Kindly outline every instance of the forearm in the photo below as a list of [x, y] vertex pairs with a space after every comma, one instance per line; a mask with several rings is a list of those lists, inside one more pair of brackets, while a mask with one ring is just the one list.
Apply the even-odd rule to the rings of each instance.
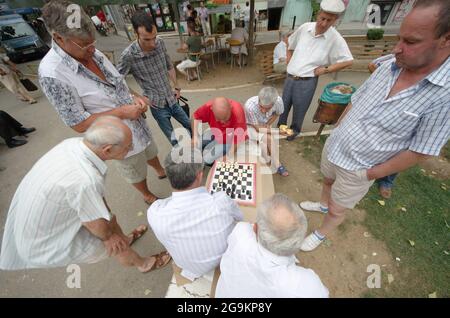
[[85, 120], [76, 125], [70, 127], [74, 130], [79, 133], [84, 133], [96, 119], [102, 116], [109, 115], [117, 117], [121, 119], [125, 119], [124, 115], [120, 107], [119, 107], [112, 110], [94, 114], [92, 114]]
[[193, 119], [191, 124], [192, 134], [192, 139], [194, 140], [198, 140], [199, 136], [198, 129], [198, 127], [201, 123], [201, 121], [194, 119]]
[[104, 219], [99, 219], [94, 221], [82, 223], [85, 228], [92, 234], [100, 239], [100, 240], [105, 241], [109, 239], [113, 234], [114, 232], [110, 224], [110, 222]]
[[402, 152], [385, 162], [381, 164], [368, 169], [367, 174], [369, 180], [377, 179], [396, 173], [400, 172], [428, 159], [428, 158], [432, 156], [422, 154], [408, 150]]
[[169, 77], [171, 81], [175, 88], [179, 88], [178, 81], [177, 83], [177, 78], [175, 70], [175, 68], [173, 68], [168, 71]]
[[293, 50], [287, 50], [286, 59], [286, 64], [289, 64], [291, 58], [293, 53]]
[[328, 72], [330, 73], [337, 72], [345, 68], [350, 67], [353, 63], [353, 61], [344, 61], [346, 62], [342, 62], [330, 65], [329, 67], [328, 65]]
[[268, 120], [267, 125], [269, 127], [273, 126], [272, 125], [276, 120], [279, 116], [277, 115], [272, 115], [270, 119]]

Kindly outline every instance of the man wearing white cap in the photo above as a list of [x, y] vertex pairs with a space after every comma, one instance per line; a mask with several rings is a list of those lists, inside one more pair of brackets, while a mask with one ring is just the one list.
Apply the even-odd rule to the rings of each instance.
[[319, 76], [324, 74], [336, 72], [344, 68], [351, 66], [353, 58], [347, 44], [341, 35], [332, 27], [341, 13], [345, 10], [345, 6], [342, 0], [323, 0], [321, 3], [321, 9], [317, 16], [317, 21], [303, 24], [289, 37], [289, 44], [287, 54], [287, 78], [285, 82], [283, 94], [284, 112], [280, 117], [278, 125], [286, 125], [289, 113], [293, 105], [293, 115], [291, 128], [295, 133], [287, 138], [290, 142], [300, 133], [305, 115], [313, 98]]

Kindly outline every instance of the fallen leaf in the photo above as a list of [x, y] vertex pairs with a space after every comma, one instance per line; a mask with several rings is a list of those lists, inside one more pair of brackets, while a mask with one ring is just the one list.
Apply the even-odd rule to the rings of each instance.
[[313, 174], [317, 173], [317, 171], [313, 170], [312, 172]]
[[376, 256], [378, 254], [374, 252], [373, 254], [372, 252], [372, 256]]
[[387, 278], [388, 276], [388, 283], [391, 284], [394, 280], [394, 278], [392, 274], [388, 274]]
[[408, 241], [411, 246], [415, 246], [415, 242], [411, 240], [408, 240]]
[[426, 172], [426, 170], [422, 169], [421, 168], [421, 172], [425, 174]]
[[381, 200], [378, 200], [378, 202], [381, 206], [385, 206], [385, 201]]
[[323, 244], [328, 247], [332, 246], [331, 245], [331, 241], [327, 239], [326, 239]]
[[297, 188], [296, 187], [296, 192], [300, 193], [299, 192], [299, 189]]
[[447, 187], [443, 186], [440, 187], [445, 191], [447, 190]]
[[408, 210], [404, 207], [403, 207], [400, 209], [404, 212], [406, 212]]
[[431, 211], [427, 211], [428, 215], [429, 214], [433, 213]]
[[430, 294], [429, 293], [428, 298], [437, 298], [437, 292], [434, 292]]
[[445, 256], [446, 255], [450, 255], [450, 253], [448, 251], [444, 251]]
[[138, 218], [139, 217], [144, 215], [145, 214], [141, 211], [137, 213]]
[[364, 234], [364, 237], [369, 238], [371, 236], [369, 232], [364, 232], [363, 236]]
[[437, 172], [434, 171], [430, 172], [434, 175], [437, 175]]
[[144, 291], [144, 293], [146, 296], [150, 294], [151, 292], [151, 290], [147, 289]]
[[400, 262], [400, 258], [398, 257], [396, 257], [396, 261]]
[[439, 245], [439, 244], [436, 240], [434, 243], [435, 245]]

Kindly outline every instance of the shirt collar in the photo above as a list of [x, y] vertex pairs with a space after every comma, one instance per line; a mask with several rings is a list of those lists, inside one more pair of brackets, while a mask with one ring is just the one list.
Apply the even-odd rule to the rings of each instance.
[[81, 137], [79, 141], [80, 149], [85, 157], [97, 168], [102, 175], [105, 175], [107, 170], [107, 166], [104, 161], [99, 158], [92, 150], [87, 147], [82, 138]]
[[[450, 72], [450, 57], [446, 59], [446, 60], [439, 68], [435, 70], [431, 73], [426, 76], [422, 81], [426, 80], [427, 81], [435, 85], [439, 86], [444, 87], [448, 81], [448, 77]], [[398, 72], [398, 71], [402, 69], [395, 63], [395, 58], [391, 63], [391, 69], [392, 73]]]
[[159, 36], [156, 37], [156, 42], [155, 47], [152, 51], [146, 52], [143, 51], [139, 44], [137, 39], [132, 43], [131, 48], [131, 53], [135, 56], [139, 57], [143, 57], [147, 55], [150, 55], [155, 54], [159, 46]]
[[323, 36], [326, 39], [328, 39], [329, 36], [331, 31], [332, 26], [328, 28], [328, 30], [324, 33], [318, 36], [315, 35], [315, 32], [316, 22], [312, 23], [311, 24], [308, 28], [307, 31], [311, 33], [314, 38]]
[[[67, 53], [53, 40], [52, 41], [52, 48], [62, 59], [64, 64], [68, 67], [75, 73], [76, 73], [82, 69], [83, 65]], [[97, 48], [96, 50], [93, 57], [95, 61], [102, 65], [103, 65], [104, 60], [102, 55], [98, 54]]]
[[172, 192], [172, 198], [179, 198], [183, 197], [192, 196], [200, 194], [208, 193], [205, 187], [203, 186], [189, 190], [183, 191], [176, 191]]

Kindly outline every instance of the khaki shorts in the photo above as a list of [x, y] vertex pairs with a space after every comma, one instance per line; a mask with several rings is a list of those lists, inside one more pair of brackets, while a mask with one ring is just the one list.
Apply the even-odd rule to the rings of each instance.
[[331, 197], [334, 202], [340, 206], [350, 209], [353, 209], [358, 202], [366, 195], [374, 181], [375, 180], [369, 181], [367, 178], [367, 170], [365, 169], [353, 171], [346, 170], [337, 166], [329, 161], [327, 157], [327, 144], [325, 144], [322, 154], [321, 165], [321, 171], [324, 177], [335, 180], [331, 188]]
[[130, 157], [126, 158], [122, 160], [115, 160], [115, 164], [117, 169], [119, 173], [127, 182], [132, 184], [141, 182], [147, 178], [147, 161], [156, 157], [158, 153], [158, 149], [155, 142], [152, 140], [149, 146], [143, 151]]

